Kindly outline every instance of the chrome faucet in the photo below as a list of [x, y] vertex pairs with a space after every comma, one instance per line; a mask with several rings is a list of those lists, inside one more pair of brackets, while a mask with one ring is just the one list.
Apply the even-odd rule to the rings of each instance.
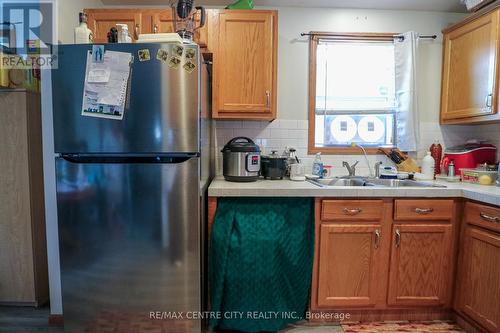
[[384, 163], [380, 162], [376, 162], [378, 163], [375, 163], [375, 168], [374, 172], [375, 178], [380, 178], [380, 166]]
[[345, 161], [343, 161], [342, 164], [342, 166], [347, 168], [350, 177], [351, 176], [355, 176], [356, 174], [356, 166], [359, 162], [360, 161], [356, 161], [353, 165], [349, 165], [349, 163]]

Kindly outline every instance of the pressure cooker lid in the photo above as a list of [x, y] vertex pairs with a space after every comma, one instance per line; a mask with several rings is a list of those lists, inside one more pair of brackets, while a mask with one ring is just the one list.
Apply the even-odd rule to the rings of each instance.
[[253, 142], [254, 141], [249, 138], [245, 137], [236, 137], [232, 139], [223, 147], [222, 152], [260, 152], [260, 149], [258, 145]]

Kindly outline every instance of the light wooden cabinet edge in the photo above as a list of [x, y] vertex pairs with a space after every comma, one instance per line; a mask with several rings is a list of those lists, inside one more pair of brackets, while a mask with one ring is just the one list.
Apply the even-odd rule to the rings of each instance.
[[[0, 241], [1, 250], [10, 260], [10, 266], [5, 262], [0, 263], [0, 275], [5, 278], [0, 279], [0, 304], [13, 305], [30, 305], [37, 306], [42, 305], [48, 301], [48, 276], [45, 231], [43, 176], [43, 164], [42, 159], [40, 94], [18, 90], [20, 91], [0, 91], [0, 100], [12, 107], [11, 112], [5, 113], [0, 124], [9, 127], [3, 129], [2, 133], [16, 132], [9, 137], [16, 145], [4, 144], [0, 150], [1, 159], [10, 163], [23, 160], [21, 165], [16, 164], [4, 165], [3, 174], [12, 178], [0, 178], [3, 189], [16, 189], [18, 193], [4, 192], [0, 193], [2, 200], [0, 210], [4, 214], [0, 224], [0, 228], [7, 231], [10, 238]], [[9, 280], [13, 273], [17, 274], [14, 278]], [[9, 204], [13, 199], [16, 205]], [[15, 211], [20, 208], [24, 211]], [[14, 263], [13, 258], [17, 258]]]

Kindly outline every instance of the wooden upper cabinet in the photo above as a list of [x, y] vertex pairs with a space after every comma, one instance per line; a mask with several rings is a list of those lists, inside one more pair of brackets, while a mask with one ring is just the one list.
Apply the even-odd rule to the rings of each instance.
[[444, 55], [441, 112], [441, 123], [464, 123], [483, 122], [496, 119], [498, 110], [498, 63], [499, 11], [497, 10], [470, 22], [444, 32]]
[[273, 120], [276, 116], [276, 98], [277, 52], [277, 11], [247, 10], [219, 10], [216, 15], [216, 22], [212, 29], [213, 37], [216, 47], [213, 51], [213, 83], [213, 118], [252, 119]]
[[385, 288], [384, 284], [379, 280], [381, 271], [383, 267], [381, 241], [381, 225], [323, 224], [320, 228], [320, 244], [319, 251], [317, 301], [319, 307], [371, 307], [376, 305], [380, 288]]
[[[94, 43], [107, 43], [107, 34], [112, 27], [116, 27], [116, 23], [123, 23], [128, 24], [130, 34], [133, 40], [137, 40], [140, 33], [171, 33], [175, 32], [173, 14], [171, 8], [155, 9], [143, 9], [139, 8], [131, 9], [126, 9], [115, 8], [111, 9], [85, 9], [88, 16], [88, 26], [92, 31], [94, 35]], [[206, 20], [205, 25], [201, 28], [194, 31], [193, 41], [199, 44], [201, 48], [206, 48], [208, 40], [208, 20]], [[201, 16], [198, 11], [195, 17], [196, 21], [200, 22]]]
[[394, 224], [393, 231], [388, 292], [388, 305], [397, 306], [439, 306], [446, 305], [449, 301], [452, 284], [450, 272], [453, 268], [452, 247], [452, 224]]
[[117, 27], [116, 24], [124, 23], [128, 25], [129, 32], [133, 40], [137, 40], [139, 34], [143, 33], [147, 33], [151, 32], [147, 28], [143, 30], [142, 23], [142, 14], [140, 10], [134, 9], [86, 9], [85, 12], [88, 16], [88, 27], [93, 33], [93, 39], [94, 43], [107, 43], [108, 39], [107, 34], [112, 27]]
[[482, 230], [472, 226], [467, 226], [465, 231], [464, 244], [464, 248], [462, 256], [462, 266], [460, 272], [462, 282], [458, 290], [460, 294], [459, 306], [461, 310], [491, 332], [500, 332], [500, 307], [498, 303], [500, 299], [500, 235], [496, 233]]

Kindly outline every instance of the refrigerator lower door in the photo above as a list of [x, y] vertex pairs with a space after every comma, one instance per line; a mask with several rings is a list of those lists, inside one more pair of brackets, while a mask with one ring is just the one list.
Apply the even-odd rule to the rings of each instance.
[[[65, 332], [109, 331], [114, 332], [131, 331], [144, 332], [163, 331], [163, 327], [184, 332], [200, 332], [201, 322], [194, 320], [168, 318], [168, 312], [201, 311], [200, 270], [200, 223], [199, 158], [195, 157], [178, 163], [84, 163], [74, 163], [60, 158], [56, 159], [57, 175], [57, 190], [63, 308]], [[159, 317], [155, 314], [158, 310], [162, 313]]]

